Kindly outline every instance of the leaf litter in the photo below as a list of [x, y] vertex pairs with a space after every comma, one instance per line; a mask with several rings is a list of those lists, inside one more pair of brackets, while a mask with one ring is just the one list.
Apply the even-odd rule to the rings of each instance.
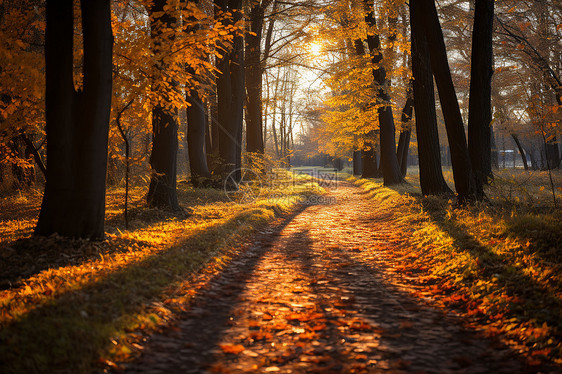
[[[123, 366], [127, 372], [150, 373], [171, 370], [186, 372], [239, 373], [270, 372], [295, 373], [445, 372], [474, 372], [521, 373], [537, 371], [537, 363], [529, 360], [529, 356], [467, 322], [466, 316], [453, 309], [442, 308], [430, 292], [425, 291], [426, 282], [440, 281], [439, 277], [427, 278], [424, 269], [419, 276], [409, 270], [407, 282], [396, 269], [410, 269], [387, 253], [388, 249], [402, 246], [404, 233], [389, 218], [389, 210], [377, 206], [355, 186], [345, 183], [330, 193], [336, 197], [336, 204], [309, 206], [286, 224], [258, 235], [236, 262], [210, 283], [209, 287], [194, 298], [191, 310], [205, 310], [195, 315], [189, 309], [177, 324], [178, 329], [153, 336], [146, 345], [140, 358]], [[539, 361], [545, 371], [556, 369], [556, 363]], [[233, 283], [239, 285], [237, 291], [231, 292], [224, 286]], [[187, 344], [181, 355], [173, 353]]]

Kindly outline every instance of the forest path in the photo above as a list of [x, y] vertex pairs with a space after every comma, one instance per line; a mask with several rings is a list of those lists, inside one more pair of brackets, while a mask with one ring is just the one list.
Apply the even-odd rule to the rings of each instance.
[[396, 232], [388, 212], [380, 211], [361, 189], [344, 181], [326, 196], [331, 203], [308, 206], [279, 225], [271, 227], [256, 236], [243, 255], [236, 259], [194, 302], [193, 306], [172, 330], [152, 337], [138, 360], [127, 367], [127, 373], [248, 373], [265, 372], [294, 373], [367, 373], [390, 372], [446, 373], [519, 373], [528, 371], [511, 350], [462, 327], [462, 323], [451, 313], [446, 314], [411, 296], [407, 289], [416, 286], [387, 270], [394, 265], [377, 250], [384, 246], [398, 245], [400, 237], [409, 234]]

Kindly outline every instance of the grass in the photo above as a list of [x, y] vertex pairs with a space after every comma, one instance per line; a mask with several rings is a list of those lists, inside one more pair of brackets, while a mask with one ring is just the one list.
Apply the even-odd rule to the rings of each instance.
[[[400, 234], [400, 244], [387, 251], [386, 255], [398, 264], [393, 271], [408, 276], [415, 276], [424, 287], [415, 296], [433, 299], [436, 304], [448, 309], [453, 308], [466, 317], [469, 326], [501, 338], [527, 356], [530, 364], [537, 365], [543, 363], [562, 364], [562, 244], [562, 210], [554, 208], [547, 195], [543, 195], [546, 176], [541, 172], [522, 172], [499, 174], [486, 192], [490, 202], [460, 207], [453, 204], [450, 197], [422, 196], [415, 175], [409, 177], [410, 183], [391, 188], [384, 187], [380, 180], [350, 179], [367, 191], [380, 209], [386, 209], [393, 218], [390, 222], [398, 231], [412, 233], [405, 237]], [[560, 187], [560, 172], [556, 176]], [[520, 187], [510, 190], [515, 184]]]
[[7, 209], [0, 214], [3, 223], [0, 235], [0, 259], [3, 290], [0, 294], [0, 366], [1, 373], [90, 373], [134, 357], [143, 334], [164, 326], [189, 306], [191, 298], [240, 251], [240, 243], [255, 231], [281, 214], [290, 212], [305, 195], [312, 193], [313, 181], [305, 178], [296, 182], [294, 187], [282, 191], [267, 190], [263, 197], [250, 204], [239, 205], [228, 200], [222, 191], [190, 188], [186, 183], [179, 183], [178, 193], [181, 205], [188, 208], [189, 216], [180, 216], [144, 207], [144, 188], [133, 188], [129, 230], [124, 229], [121, 207], [122, 189], [111, 189], [107, 195], [107, 239], [102, 242], [64, 239], [55, 235], [47, 238], [31, 237], [39, 207], [40, 195], [32, 193], [28, 198], [14, 197], [5, 198], [0, 204]]

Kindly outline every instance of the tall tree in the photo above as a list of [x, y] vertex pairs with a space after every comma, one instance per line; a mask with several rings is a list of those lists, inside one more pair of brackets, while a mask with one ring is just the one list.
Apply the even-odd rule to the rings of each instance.
[[110, 0], [80, 0], [83, 37], [83, 91], [75, 91], [73, 77], [73, 51], [74, 19], [72, 0], [47, 0], [45, 53], [46, 65], [46, 96], [47, 156], [47, 173], [45, 191], [35, 233], [46, 236], [55, 233], [65, 236], [95, 239], [101, 239], [104, 235], [105, 191], [109, 119], [111, 106], [112, 78], [112, 37]]
[[[263, 153], [264, 149], [263, 128], [262, 87], [263, 65], [261, 61], [261, 54], [262, 32], [264, 23], [265, 11], [271, 2], [271, 0], [256, 0], [250, 9], [249, 18], [249, 33], [246, 34], [246, 54], [245, 58], [246, 76], [247, 107], [246, 126], [246, 151], [253, 152]], [[270, 40], [271, 38], [268, 28], [268, 35]], [[269, 25], [274, 25], [271, 21]]]
[[442, 175], [438, 130], [435, 103], [434, 83], [430, 59], [428, 42], [423, 27], [423, 6], [420, 1], [411, 1], [410, 6], [411, 38], [411, 51], [412, 59], [413, 83], [416, 129], [417, 138], [421, 188], [424, 195], [439, 194], [451, 192]]
[[468, 146], [470, 158], [474, 173], [476, 193], [480, 199], [483, 195], [483, 187], [491, 173], [491, 123], [492, 119], [491, 100], [491, 82], [493, 71], [493, 55], [492, 40], [494, 13], [494, 0], [475, 0], [474, 23], [472, 41], [471, 72], [468, 127]]
[[[147, 199], [149, 206], [180, 211], [176, 190], [177, 170], [178, 132], [178, 110], [171, 98], [172, 94], [164, 91], [168, 88], [161, 82], [167, 79], [168, 60], [164, 53], [168, 39], [175, 37], [175, 33], [169, 31], [176, 26], [177, 20], [167, 0], [154, 0], [150, 9], [151, 36], [153, 40], [153, 52], [158, 60], [153, 84], [153, 88], [158, 98], [152, 109], [152, 133], [153, 139], [150, 160], [152, 172]], [[172, 90], [177, 89], [177, 84], [172, 83]]]
[[[371, 178], [380, 177], [380, 171], [379, 167], [376, 147], [377, 135], [375, 131], [370, 131], [366, 134], [364, 142], [366, 147], [361, 153], [361, 176], [364, 178]], [[353, 45], [357, 56], [362, 58], [365, 54], [365, 49], [363, 40], [358, 38], [354, 40]]]
[[[244, 96], [244, 58], [243, 54], [244, 44], [243, 36], [239, 30], [234, 29], [233, 44], [231, 51], [226, 50], [216, 64], [219, 74], [216, 81], [217, 87], [217, 103], [219, 134], [219, 153], [222, 164], [222, 173], [224, 178], [241, 166], [241, 153], [242, 131]], [[230, 13], [225, 22], [235, 24], [242, 19], [241, 0], [228, 1], [224, 0], [215, 0], [217, 17], [223, 17], [226, 12]], [[236, 172], [235, 179], [240, 177]]]
[[[210, 135], [208, 131], [208, 121], [207, 108], [196, 88], [187, 89], [186, 97], [186, 101], [188, 105], [186, 110], [187, 120], [187, 141], [192, 183], [197, 186], [205, 179], [210, 177], [210, 174], [207, 162], [207, 156], [206, 151], [210, 152]], [[197, 22], [196, 17], [190, 17], [189, 21], [194, 23], [193, 27], [189, 27], [185, 30], [190, 33], [199, 29], [200, 25]], [[188, 67], [188, 71], [191, 76], [195, 76], [195, 72], [192, 67]], [[190, 0], [189, 3], [196, 4], [197, 0]]]
[[428, 46], [433, 74], [437, 85], [442, 110], [450, 149], [455, 187], [458, 197], [461, 202], [474, 198], [475, 187], [462, 116], [459, 105], [449, 66], [445, 44], [434, 0], [415, 0], [420, 4], [421, 17], [424, 21], [423, 25], [428, 42]]
[[380, 37], [373, 30], [376, 26], [376, 21], [374, 13], [374, 2], [370, 0], [364, 0], [365, 20], [370, 29], [367, 35], [367, 43], [369, 47], [372, 62], [375, 66], [373, 70], [374, 83], [376, 87], [379, 108], [378, 115], [380, 134], [381, 158], [381, 167], [385, 186], [401, 183], [403, 179], [398, 162], [396, 152], [395, 129], [391, 103], [391, 99], [388, 93], [386, 71], [382, 63], [383, 57], [381, 49]]
[[[233, 39], [233, 45], [230, 58], [230, 64], [232, 96], [232, 103], [231, 112], [235, 137], [235, 166], [236, 170], [235, 177], [237, 181], [241, 178], [242, 157], [241, 159], [244, 113], [244, 105], [246, 100], [245, 81], [244, 48], [244, 41], [243, 26], [235, 32]], [[233, 21], [235, 25], [243, 21], [243, 17], [242, 0], [229, 0]]]

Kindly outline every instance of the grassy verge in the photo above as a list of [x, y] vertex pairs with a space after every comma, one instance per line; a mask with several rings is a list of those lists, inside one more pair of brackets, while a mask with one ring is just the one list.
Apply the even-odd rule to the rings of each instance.
[[[3, 227], [0, 233], [0, 258], [3, 289], [0, 293], [0, 373], [68, 372], [75, 373], [89, 373], [133, 357], [143, 335], [164, 325], [189, 306], [189, 301], [211, 276], [218, 273], [240, 250], [240, 243], [260, 227], [271, 222], [280, 214], [291, 212], [304, 195], [310, 194], [314, 183], [304, 178], [282, 191], [267, 190], [262, 198], [250, 204], [239, 205], [227, 200], [222, 191], [190, 188], [187, 184], [180, 184], [179, 197], [182, 206], [189, 207], [190, 215], [182, 217], [143, 207], [143, 189], [134, 189], [130, 230], [123, 229], [120, 207], [121, 190], [112, 190], [107, 195], [107, 239], [102, 242], [68, 240], [54, 235], [48, 238], [36, 238], [31, 236], [40, 199], [17, 200], [21, 211], [14, 207], [12, 216], [5, 212], [2, 217]], [[9, 201], [4, 199], [3, 206], [11, 206]]]
[[[525, 355], [531, 365], [562, 364], [562, 249], [560, 241], [562, 237], [562, 211], [544, 206], [538, 209], [521, 201], [496, 199], [496, 190], [505, 192], [498, 181], [487, 191], [493, 203], [458, 208], [446, 197], [423, 197], [414, 183], [391, 188], [384, 187], [380, 181], [350, 178], [353, 182], [365, 189], [380, 209], [385, 209], [393, 215], [391, 223], [400, 234], [400, 243], [385, 253], [396, 265], [393, 271], [414, 279], [418, 287], [415, 296], [432, 300], [437, 305], [458, 311], [471, 327], [501, 338]], [[534, 196], [530, 201], [538, 201]]]

